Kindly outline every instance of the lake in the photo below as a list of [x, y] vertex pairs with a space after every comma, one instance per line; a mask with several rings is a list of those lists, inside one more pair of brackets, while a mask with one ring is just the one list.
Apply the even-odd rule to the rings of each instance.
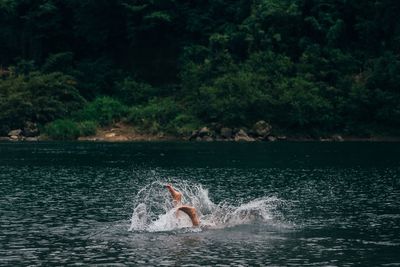
[[[21, 143], [0, 143], [0, 266], [35, 265], [176, 266], [400, 266], [400, 143], [377, 143], [359, 142], [329, 143], [307, 142], [247, 143], [191, 143], [187, 142], [105, 143], [55, 142]], [[184, 201], [197, 207], [203, 227], [193, 229], [184, 214], [176, 217], [168, 193], [164, 187], [165, 183], [171, 183], [184, 194]], [[138, 207], [144, 207], [144, 216], [138, 214]]]

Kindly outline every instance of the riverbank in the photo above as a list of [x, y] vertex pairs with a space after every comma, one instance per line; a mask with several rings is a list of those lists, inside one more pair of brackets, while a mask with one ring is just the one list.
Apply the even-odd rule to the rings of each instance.
[[[239, 129], [221, 128], [218, 133], [206, 127], [193, 131], [191, 135], [181, 136], [166, 134], [162, 132], [153, 134], [143, 132], [131, 125], [121, 123], [117, 123], [111, 126], [98, 128], [95, 135], [77, 137], [77, 141], [88, 142], [134, 142], [157, 141], [183, 141], [206, 142], [279, 142], [285, 141], [300, 142], [400, 142], [400, 137], [396, 136], [376, 136], [364, 137], [335, 134], [330, 136], [314, 137], [303, 135], [280, 135], [272, 134], [268, 125], [264, 124], [263, 127], [255, 128], [255, 130]], [[10, 136], [0, 137], [0, 141], [19, 142], [53, 141], [45, 135], [31, 136], [29, 137], [23, 136], [23, 131], [15, 130], [9, 133]]]

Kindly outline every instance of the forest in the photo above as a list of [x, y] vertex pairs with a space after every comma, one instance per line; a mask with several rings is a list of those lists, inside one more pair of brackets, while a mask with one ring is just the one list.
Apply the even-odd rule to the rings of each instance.
[[0, 136], [29, 124], [34, 124], [54, 139], [73, 139], [83, 135], [91, 135], [100, 127], [105, 127], [120, 121], [134, 126], [141, 131], [153, 134], [162, 132], [177, 136], [189, 136], [192, 131], [204, 126], [215, 127], [250, 128], [261, 119], [270, 123], [277, 134], [319, 137], [338, 133], [355, 136], [400, 136], [400, 1], [392, 0], [117, 0], [0, 0]]

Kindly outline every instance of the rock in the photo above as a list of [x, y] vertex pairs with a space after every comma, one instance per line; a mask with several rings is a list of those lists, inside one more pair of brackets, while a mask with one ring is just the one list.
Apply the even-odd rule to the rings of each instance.
[[104, 135], [106, 136], [104, 137], [108, 138], [112, 138], [116, 136], [116, 133], [108, 133]]
[[238, 133], [236, 135], [234, 139], [236, 141], [244, 141], [248, 142], [255, 141], [255, 139], [251, 137], [248, 136], [246, 132], [242, 129], [240, 129]]
[[235, 135], [242, 129], [238, 128], [233, 128], [232, 130], [232, 134]]
[[201, 128], [198, 132], [198, 136], [201, 137], [207, 136], [211, 136], [211, 132], [209, 128], [208, 127], [205, 127]]
[[194, 140], [200, 142], [205, 141], [207, 142], [214, 141], [214, 138], [211, 136], [209, 136], [207, 135], [202, 137], [198, 136], [195, 138], [191, 140]]
[[0, 141], [8, 141], [11, 139], [8, 137], [3, 137], [5, 136], [1, 137], [0, 136]]
[[227, 139], [228, 139], [232, 138], [233, 132], [231, 128], [223, 127], [222, 129], [221, 127], [220, 133], [221, 137]]
[[45, 135], [40, 135], [36, 138], [38, 138], [38, 141], [49, 141], [49, 137]]
[[189, 138], [189, 140], [195, 140], [198, 136], [198, 131], [197, 130], [193, 130]]
[[243, 137], [248, 136], [246, 132], [242, 129], [240, 129], [236, 134], [236, 136], [242, 137], [243, 135]]
[[228, 141], [232, 139], [227, 139], [222, 137], [218, 135], [219, 136], [215, 136], [217, 137], [213, 140], [221, 142], [222, 141]]
[[334, 135], [331, 137], [333, 141], [339, 142], [343, 142], [344, 140], [342, 136], [340, 135]]
[[34, 137], [39, 135], [39, 129], [37, 127], [36, 123], [29, 122], [28, 121], [23, 129], [22, 134], [26, 137]]
[[206, 136], [202, 138], [202, 141], [205, 141], [210, 142], [215, 140], [210, 136]]
[[253, 129], [254, 133], [259, 136], [265, 137], [270, 134], [272, 127], [271, 125], [266, 122], [262, 120], [254, 124]]
[[283, 140], [281, 141], [286, 140], [287, 140], [287, 137], [285, 136], [277, 136], [278, 141], [279, 140]]
[[15, 136], [19, 137], [18, 136], [22, 135], [22, 130], [20, 129], [17, 129], [10, 131], [8, 134], [9, 137]]
[[256, 139], [252, 137], [249, 137], [248, 135], [248, 137], [241, 140], [237, 140], [239, 141], [254, 142], [256, 141]]
[[277, 141], [277, 138], [273, 136], [268, 136], [267, 139], [268, 141], [273, 142]]
[[246, 135], [256, 138], [260, 136], [256, 133], [257, 132], [253, 130], [255, 129], [245, 129], [245, 132], [248, 134]]
[[10, 138], [12, 140], [18, 140], [19, 138], [19, 136], [17, 135], [11, 135]]
[[115, 136], [113, 139], [113, 141], [128, 141], [129, 140], [128, 137], [124, 136]]
[[34, 142], [38, 141], [38, 138], [36, 137], [27, 137], [26, 136], [25, 141]]
[[210, 129], [215, 132], [220, 132], [221, 128], [222, 128], [222, 124], [218, 123], [214, 123], [216, 122], [212, 123], [211, 122]]
[[[87, 137], [78, 137], [78, 139], [76, 140], [81, 141], [103, 141], [105, 140], [100, 138], [94, 137], [89, 137], [85, 136]], [[40, 141], [40, 138], [38, 138], [38, 141]]]

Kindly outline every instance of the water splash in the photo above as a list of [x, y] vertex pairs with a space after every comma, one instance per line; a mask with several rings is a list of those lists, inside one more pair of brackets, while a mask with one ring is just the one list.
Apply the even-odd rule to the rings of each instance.
[[165, 189], [165, 185], [170, 182], [173, 184], [174, 188], [183, 194], [182, 199], [183, 204], [195, 207], [201, 221], [200, 228], [210, 228], [217, 229], [246, 224], [273, 222], [276, 217], [278, 206], [283, 202], [275, 197], [262, 197], [243, 204], [234, 205], [227, 202], [223, 202], [216, 204], [211, 201], [208, 194], [208, 190], [204, 188], [200, 184], [196, 184], [184, 181], [154, 181], [141, 189], [134, 198], [134, 210], [131, 219], [130, 231], [147, 231], [151, 232], [168, 231], [191, 227], [192, 223], [188, 216], [181, 211], [177, 217], [177, 211], [173, 204], [169, 192]]

